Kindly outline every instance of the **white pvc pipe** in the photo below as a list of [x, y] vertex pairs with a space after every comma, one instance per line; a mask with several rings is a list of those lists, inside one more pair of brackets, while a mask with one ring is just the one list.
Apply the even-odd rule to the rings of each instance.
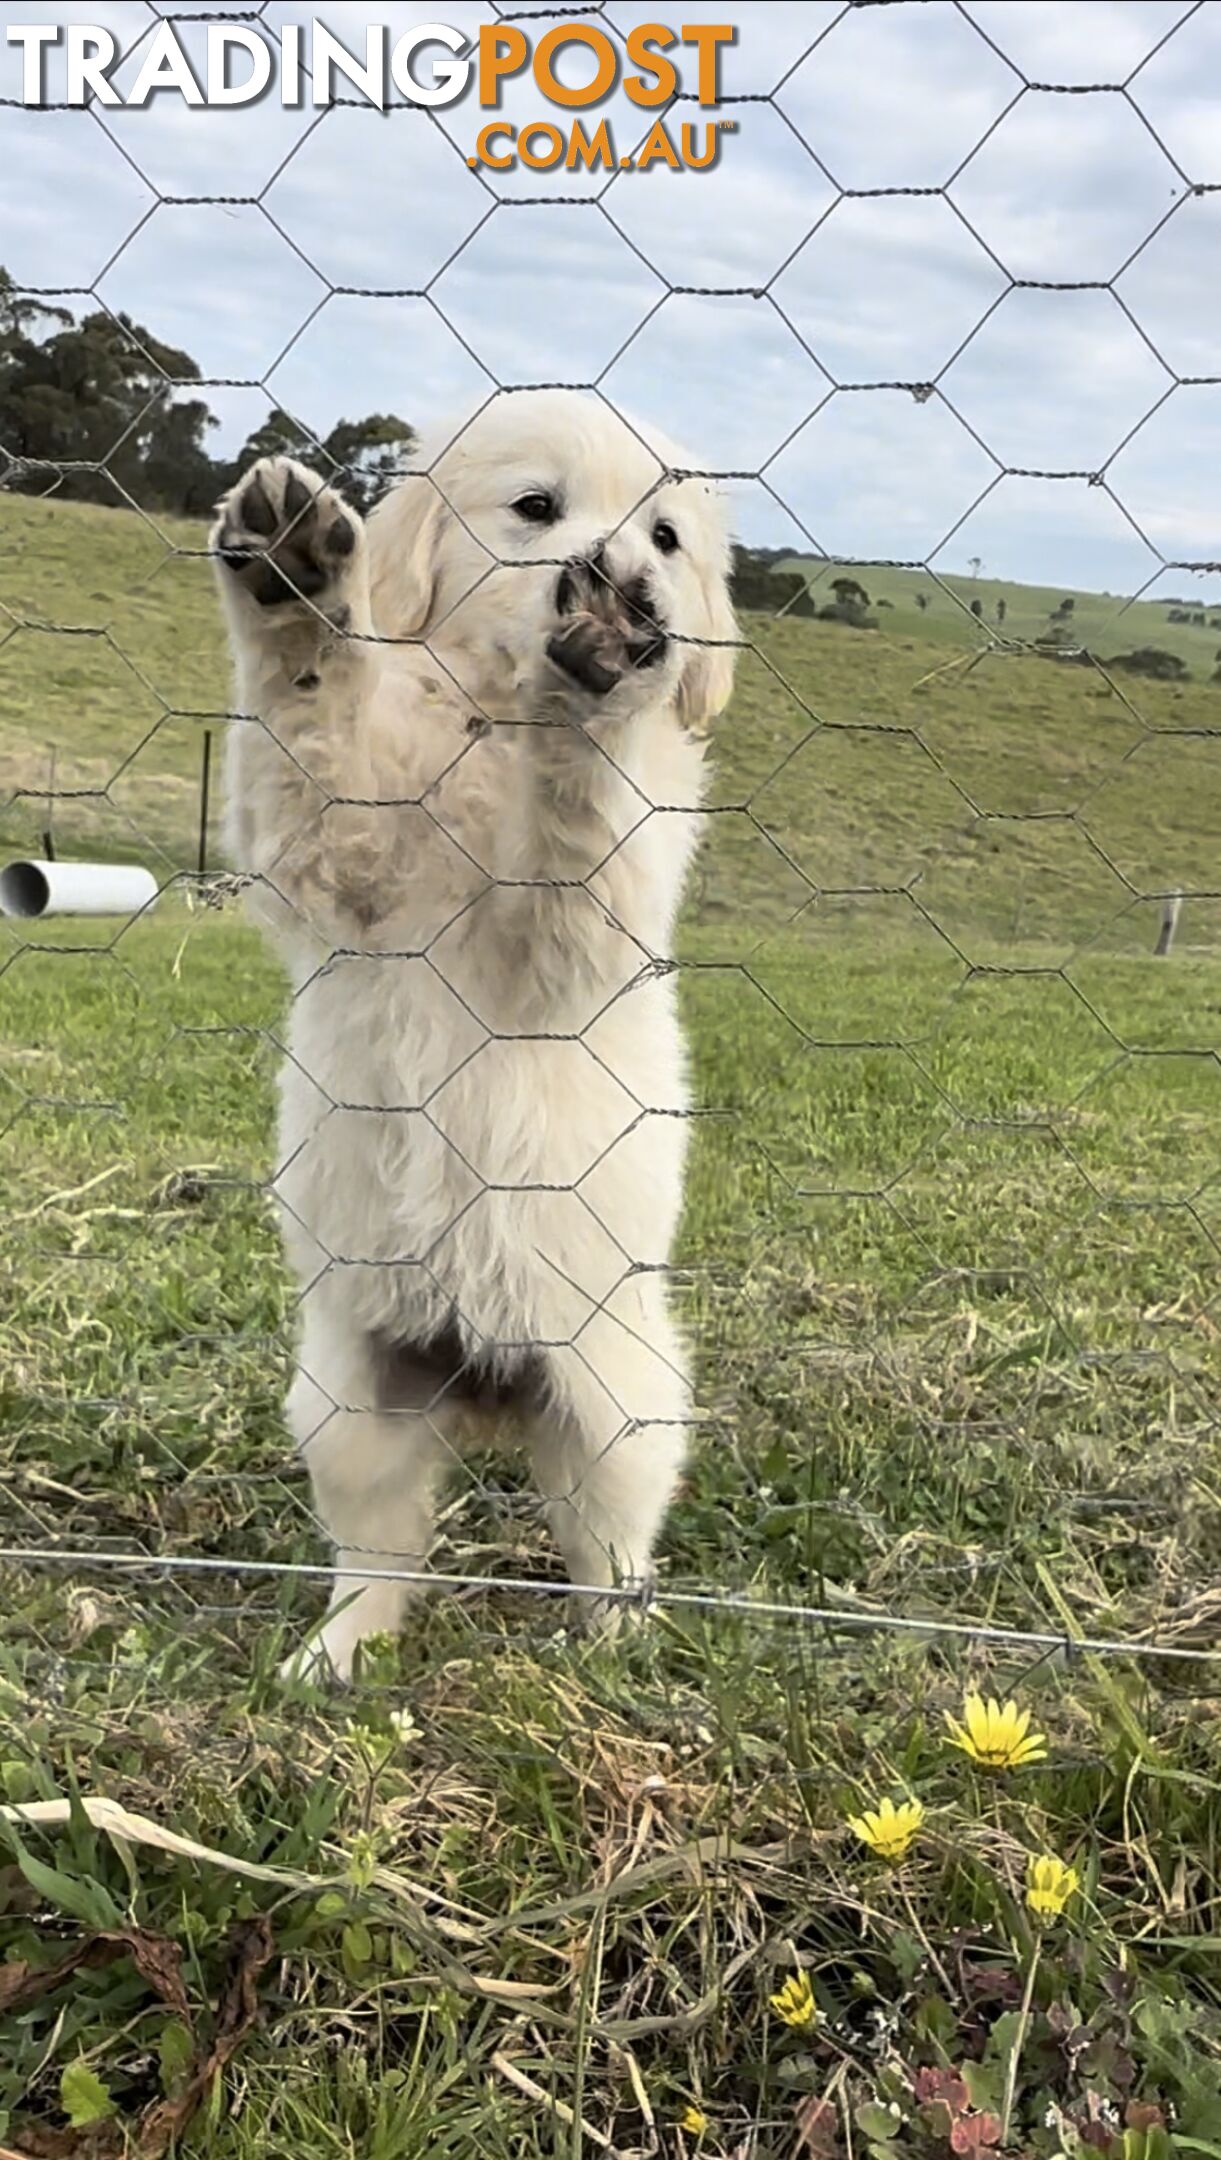
[[10, 863], [0, 873], [0, 913], [29, 919], [58, 914], [97, 915], [134, 915], [156, 897], [158, 886], [152, 872], [137, 866], [66, 862], [28, 861]]

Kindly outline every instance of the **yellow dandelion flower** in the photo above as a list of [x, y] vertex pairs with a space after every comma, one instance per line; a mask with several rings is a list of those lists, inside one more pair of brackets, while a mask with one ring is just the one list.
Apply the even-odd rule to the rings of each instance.
[[1020, 1711], [1012, 1698], [1001, 1705], [994, 1697], [986, 1701], [977, 1693], [969, 1693], [964, 1700], [963, 1724], [946, 1713], [952, 1744], [984, 1767], [999, 1770], [1017, 1767], [1047, 1758], [1047, 1745], [1044, 1734], [1030, 1732], [1031, 1711]]
[[792, 1976], [779, 1991], [769, 1997], [770, 2007], [777, 2017], [795, 2030], [811, 2032], [818, 2021], [818, 2012], [808, 1974], [803, 1971]]
[[696, 2105], [690, 2103], [685, 2109], [679, 2121], [679, 2127], [688, 2134], [697, 2137], [702, 2136], [709, 2128], [709, 2120], [705, 2113]]
[[1068, 1901], [1078, 1888], [1080, 1879], [1076, 1870], [1052, 1854], [1031, 1855], [1028, 1862], [1026, 1896], [1026, 1905], [1041, 1922], [1060, 1916], [1064, 1911]]
[[894, 1863], [904, 1858], [923, 1824], [925, 1811], [919, 1800], [908, 1800], [898, 1807], [887, 1797], [873, 1810], [846, 1818], [848, 1827], [858, 1839], [885, 1860]]

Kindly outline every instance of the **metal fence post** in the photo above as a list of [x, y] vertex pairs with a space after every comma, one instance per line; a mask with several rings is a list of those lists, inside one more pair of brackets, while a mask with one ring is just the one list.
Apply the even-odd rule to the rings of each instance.
[[208, 827], [212, 732], [210, 728], [205, 728], [203, 736], [200, 790], [200, 805], [197, 870], [200, 875], [207, 874]]

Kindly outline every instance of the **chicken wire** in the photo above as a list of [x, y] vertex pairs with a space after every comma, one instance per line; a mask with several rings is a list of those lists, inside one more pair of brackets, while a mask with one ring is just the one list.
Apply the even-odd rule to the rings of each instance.
[[[1176, 391], [1221, 383], [1221, 375], [1188, 373], [1162, 348], [1157, 330], [1130, 301], [1124, 276], [1187, 204], [1221, 189], [1184, 166], [1142, 106], [1142, 76], [1155, 55], [1187, 30], [1200, 5], [1170, 10], [1164, 32], [1123, 80], [1088, 83], [1033, 81], [1008, 49], [1003, 27], [983, 21], [985, 11], [955, 0], [937, 0], [979, 50], [1006, 71], [1009, 88], [992, 117], [938, 185], [849, 187], [794, 115], [785, 96], [796, 78], [858, 14], [873, 8], [918, 14], [925, 0], [863, 0], [830, 11], [767, 92], [728, 93], [720, 102], [730, 114], [766, 109], [804, 158], [824, 200], [806, 230], [759, 283], [682, 283], [669, 274], [617, 215], [624, 178], [616, 172], [588, 193], [500, 189], [495, 173], [477, 172], [487, 207], [432, 274], [420, 284], [340, 283], [310, 257], [307, 243], [278, 219], [274, 191], [310, 139], [342, 106], [360, 110], [360, 100], [342, 98], [305, 127], [264, 185], [254, 193], [172, 194], [139, 166], [138, 155], [96, 104], [74, 114], [72, 125], [84, 131], [98, 128], [154, 198], [87, 285], [22, 287], [43, 299], [85, 299], [113, 313], [103, 286], [148, 219], [167, 207], [241, 210], [259, 218], [277, 244], [304, 258], [322, 290], [263, 373], [253, 377], [205, 376], [189, 390], [250, 390], [284, 402], [269, 379], [327, 305], [337, 298], [419, 303], [480, 366], [490, 398], [548, 385], [517, 380], [490, 365], [461, 321], [447, 312], [446, 274], [466, 255], [490, 220], [570, 208], [613, 233], [658, 281], [658, 295], [616, 345], [607, 363], [584, 380], [564, 377], [565, 386], [587, 389], [618, 413], [611, 375], [669, 302], [680, 299], [748, 305], [776, 336], [801, 350], [819, 378], [819, 393], [757, 462], [709, 470], [709, 476], [727, 485], [744, 482], [758, 489], [823, 569], [810, 572], [814, 587], [841, 563], [921, 572], [943, 606], [970, 621], [969, 605], [936, 562], [948, 542], [1007, 480], [1088, 484], [1148, 552], [1147, 588], [1168, 572], [1217, 572], [1221, 564], [1164, 552], [1125, 498], [1122, 480], [1111, 471], [1115, 460]], [[1071, 956], [1057, 965], [974, 956], [959, 924], [945, 919], [921, 875], [907, 880], [825, 884], [778, 838], [761, 799], [829, 726], [860, 731], [871, 749], [898, 737], [980, 833], [1058, 822], [1112, 885], [1115, 917], [1173, 902], [1191, 912], [1219, 898], [1208, 885], [1151, 890], [1112, 852], [1094, 809], [1113, 771], [1101, 771], [1070, 810], [990, 808], [985, 790], [961, 774], [953, 756], [915, 712], [898, 724], [868, 719], [867, 655], [860, 711], [832, 720], [778, 658], [768, 625], [746, 625], [739, 654], [793, 720], [792, 737], [741, 797], [726, 801], [715, 792], [708, 811], [709, 849], [715, 864], [720, 828], [730, 823], [765, 853], [782, 883], [776, 918], [785, 925], [801, 924], [811, 910], [832, 901], [857, 910], [873, 899], [896, 902], [925, 927], [954, 974], [954, 998], [985, 978], [1027, 979], [1076, 1008], [1098, 1032], [1105, 1068], [1117, 1072], [1134, 1061], [1161, 1055], [1193, 1059], [1205, 1075], [1216, 1069], [1217, 1049], [1200, 1015], [1201, 1033], [1165, 1052], [1126, 1039], [1082, 984], [1076, 939]], [[1132, 1634], [1103, 1625], [1089, 1625], [1044, 1600], [1039, 1625], [1008, 1625], [992, 1618], [989, 1596], [972, 1594], [986, 1559], [973, 1561], [966, 1585], [955, 1581], [966, 1563], [950, 1561], [938, 1600], [919, 1595], [912, 1610], [897, 1596], [855, 1595], [848, 1591], [779, 1597], [767, 1580], [753, 1580], [755, 1553], [763, 1553], [774, 1503], [765, 1479], [747, 1473], [743, 1497], [750, 1516], [735, 1581], [683, 1580], [673, 1568], [645, 1587], [570, 1585], [555, 1575], [539, 1541], [532, 1541], [533, 1503], [495, 1489], [475, 1466], [464, 1464], [465, 1499], [477, 1498], [493, 1526], [483, 1542], [494, 1564], [459, 1564], [440, 1559], [426, 1580], [471, 1594], [509, 1591], [548, 1602], [558, 1595], [594, 1596], [691, 1612], [717, 1611], [794, 1627], [821, 1628], [831, 1643], [861, 1632], [927, 1636], [999, 1646], [1039, 1658], [1055, 1652], [1113, 1654], [1169, 1662], [1216, 1663], [1221, 1654], [1212, 1644], [1212, 1609], [1206, 1596], [1168, 1617], [1164, 1631], [1147, 1625]], [[938, 200], [957, 231], [992, 266], [998, 289], [937, 372], [926, 379], [843, 380], [787, 309], [780, 280], [832, 215], [845, 204], [885, 199]], [[961, 183], [988, 144], [1041, 101], [1064, 99], [1062, 126], [1069, 129], [1084, 105], [1120, 101], [1162, 165], [1173, 198], [1107, 277], [1066, 279], [1015, 274], [964, 205]], [[956, 400], [955, 375], [1004, 301], [1025, 290], [1058, 295], [1104, 294], [1161, 371], [1162, 387], [1140, 420], [1098, 465], [1040, 466], [1017, 462], [987, 440]], [[978, 492], [927, 548], [909, 556], [828, 550], [804, 509], [786, 497], [782, 456], [832, 400], [869, 402], [887, 396], [938, 409], [946, 424], [969, 435], [989, 467]], [[19, 1570], [62, 1570], [85, 1581], [133, 1577], [173, 1587], [187, 1624], [213, 1610], [203, 1601], [218, 1578], [243, 1585], [254, 1605], [261, 1590], [286, 1578], [308, 1584], [326, 1577], [326, 1533], [305, 1500], [299, 1464], [285, 1447], [283, 1461], [259, 1468], [200, 1468], [185, 1461], [161, 1432], [155, 1396], [140, 1403], [141, 1421], [151, 1420], [163, 1470], [184, 1519], [189, 1519], [192, 1500], [211, 1480], [248, 1499], [237, 1507], [238, 1520], [268, 1491], [299, 1514], [316, 1540], [320, 1558], [280, 1559], [265, 1551], [243, 1550], [239, 1529], [221, 1553], [192, 1550], [189, 1535], [176, 1535], [171, 1520], [154, 1539], [143, 1524], [127, 1536], [109, 1530], [95, 1542], [64, 1533], [61, 1514], [39, 1481], [25, 1479], [17, 1458], [3, 1481], [10, 1532], [0, 1548], [0, 1560]], [[194, 873], [168, 857], [125, 807], [120, 783], [139, 760], [155, 759], [162, 729], [187, 729], [204, 750], [224, 715], [190, 710], [173, 702], [109, 626], [85, 629], [5, 609], [6, 641], [22, 635], [46, 637], [49, 682], [59, 654], [71, 652], [73, 641], [84, 637], [104, 645], [156, 709], [154, 724], [105, 780], [84, 788], [20, 785], [10, 791], [10, 807], [43, 818], [83, 805], [128, 827], [126, 842], [160, 863], [162, 898], [172, 893], [190, 904], [230, 907], [243, 880], [203, 870], [209, 807], [203, 802], [200, 865]], [[765, 964], [766, 933], [753, 953], [712, 963], [781, 1015], [792, 1031], [793, 1056], [833, 1058], [848, 1052], [884, 1052], [910, 1069], [938, 1103], [952, 1140], [997, 1123], [985, 1107], [951, 1097], [931, 1072], [918, 1042], [861, 1035], [829, 1041], [794, 1016]], [[835, 1341], [771, 1346], [767, 1352], [736, 1350], [732, 1307], [741, 1287], [729, 1256], [721, 1267], [674, 1265], [676, 1282], [689, 1291], [703, 1273], [703, 1309], [714, 1317], [710, 1335], [694, 1328], [702, 1395], [716, 1394], [720, 1363], [729, 1371], [732, 1387], [754, 1386], [769, 1360], [806, 1355], [816, 1374], [823, 1359], [829, 1387], [839, 1383]], [[1146, 717], [1139, 689], [1097, 657], [1068, 648], [1061, 661], [1081, 660], [1080, 683], [1104, 685], [1129, 727], [1116, 769], [1151, 744], [1207, 741], [1221, 730], [1196, 724], [1179, 728]], [[851, 1179], [795, 1178], [791, 1164], [772, 1164], [781, 1188], [805, 1198], [832, 1202], [871, 1197], [899, 1228], [910, 1231], [905, 1190], [920, 1157], [917, 1146], [911, 1160], [869, 1187]], [[117, 969], [135, 968], [124, 942], [133, 923], [121, 925], [100, 947], [68, 936], [33, 940], [8, 921], [3, 972], [34, 955], [46, 966], [72, 955]], [[170, 1159], [160, 1198], [195, 1205], [210, 1195], [268, 1198], [275, 1174], [254, 1180]], [[1134, 1355], [1157, 1358], [1190, 1409], [1193, 1433], [1202, 1441], [1217, 1431], [1216, 1397], [1207, 1361], [1142, 1350]], [[178, 1022], [171, 1041], [178, 1051], [194, 1042], [235, 1047], [240, 1063], [249, 1051], [279, 1053], [279, 1029], [249, 1023], [200, 1025]], [[123, 1104], [66, 1102], [24, 1086], [19, 1076], [12, 1086], [11, 1132], [34, 1117], [122, 1113]], [[1219, 1249], [1201, 1187], [1185, 1195], [1155, 1190], [1132, 1200], [1133, 1208], [1165, 1206], [1214, 1254]], [[493, 3], [487, 18], [528, 23], [551, 17], [594, 19], [622, 43], [615, 0], [562, 10], [504, 7]], [[467, 158], [453, 117], [410, 107], [392, 107], [384, 125], [436, 132], [463, 166]], [[211, 574], [203, 548], [192, 548], [164, 533], [156, 517], [134, 502], [128, 502], [165, 562], [196, 563], [202, 577]], [[1022, 657], [1022, 641], [1004, 638], [999, 627], [977, 620], [969, 663], [1001, 664]], [[972, 1443], [971, 1429], [927, 1402], [915, 1412], [931, 1445]], [[737, 1399], [700, 1415], [695, 1436], [695, 1453], [722, 1440], [734, 1445]], [[192, 11], [171, 16], [175, 23], [246, 20], [276, 35], [267, 0], [242, 11]], [[989, 1269], [942, 1268], [931, 1245], [924, 1284], [957, 1292]], [[1028, 1286], [1031, 1311], [1062, 1315], [1056, 1288], [1041, 1281], [1035, 1272]], [[223, 1338], [205, 1328], [179, 1324], [178, 1345], [193, 1350], [223, 1350]], [[642, 975], [663, 965], [696, 975], [709, 962], [640, 951]], [[1111, 1352], [1076, 1340], [1070, 1357], [1082, 1368], [1105, 1369]], [[884, 1375], [894, 1348], [864, 1329], [863, 1348]], [[128, 50], [135, 53], [165, 13], [149, 5]], [[810, 1498], [811, 1512], [853, 1514], [851, 1494], [835, 1500]], [[46, 467], [46, 493], [51, 496], [74, 468], [69, 460]], [[106, 1396], [92, 1405], [99, 1418], [121, 1417], [131, 1405]], [[1097, 1504], [1136, 1516], [1144, 1503], [1119, 1493]], [[1019, 1419], [1003, 1418], [1003, 1438], [1021, 1448], [1024, 1440]], [[759, 1147], [760, 1137], [745, 1129], [739, 1134], [744, 1152]], [[696, 1118], [720, 1116], [715, 1102], [699, 1102]], [[282, 1357], [286, 1333], [278, 1330], [266, 1347]], [[82, 1274], [97, 1264], [85, 1235]], [[688, 93], [663, 109], [662, 118], [692, 102]], [[237, 1330], [253, 1340], [253, 1322], [238, 1315]], [[1057, 1143], [1072, 1164], [1072, 1143], [1057, 1131]], [[974, 1444], [988, 1447], [998, 1435], [985, 1429]], [[105, 458], [76, 469], [107, 473]], [[405, 399], [410, 397], [410, 358], [405, 354]], [[1042, 1133], [1049, 1123], [1032, 1115], [1027, 1124]], [[224, 1389], [226, 1364], [220, 1356], [217, 1385]], [[64, 1645], [47, 1643], [47, 1650], [62, 1660]], [[32, 461], [21, 460], [21, 477], [28, 482]], [[867, 253], [860, 264], [864, 281], [870, 276]], [[421, 1579], [414, 1569], [403, 1568], [405, 1579]], [[49, 1194], [51, 1211], [65, 1195]], [[748, 17], [740, 36], [752, 35]], [[137, 1223], [133, 1239], [147, 1234]], [[1087, 1183], [1085, 1166], [1073, 1164]], [[651, 804], [645, 816], [665, 809]]]

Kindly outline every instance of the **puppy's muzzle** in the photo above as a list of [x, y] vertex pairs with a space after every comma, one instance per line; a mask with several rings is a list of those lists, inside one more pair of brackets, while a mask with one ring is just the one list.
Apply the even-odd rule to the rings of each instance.
[[630, 671], [655, 667], [666, 655], [668, 641], [646, 579], [641, 575], [619, 584], [610, 574], [602, 548], [590, 557], [571, 560], [562, 570], [556, 587], [555, 606], [560, 623], [547, 642], [548, 657], [563, 673], [597, 698], [606, 696]]

